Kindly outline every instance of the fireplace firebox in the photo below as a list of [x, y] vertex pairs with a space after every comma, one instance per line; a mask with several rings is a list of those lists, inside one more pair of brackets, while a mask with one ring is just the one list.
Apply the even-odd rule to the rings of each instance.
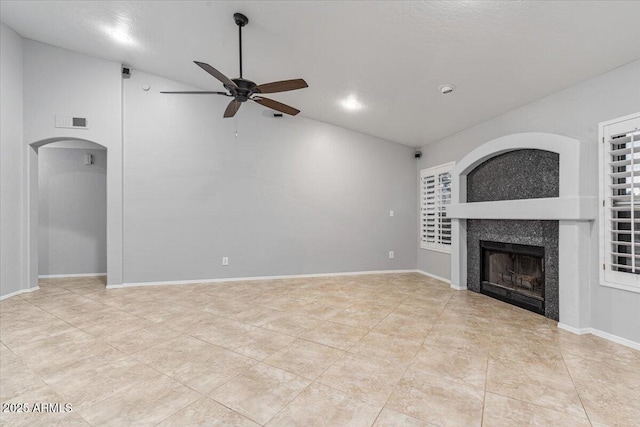
[[545, 282], [544, 247], [496, 242], [480, 240], [480, 275], [481, 279], [480, 292], [484, 294], [540, 314], [545, 314]]

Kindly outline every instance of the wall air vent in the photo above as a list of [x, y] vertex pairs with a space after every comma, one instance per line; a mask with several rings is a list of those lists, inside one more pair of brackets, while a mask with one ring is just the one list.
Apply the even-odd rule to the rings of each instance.
[[83, 117], [77, 117], [63, 116], [55, 115], [55, 128], [63, 128], [84, 129], [88, 129], [87, 118]]

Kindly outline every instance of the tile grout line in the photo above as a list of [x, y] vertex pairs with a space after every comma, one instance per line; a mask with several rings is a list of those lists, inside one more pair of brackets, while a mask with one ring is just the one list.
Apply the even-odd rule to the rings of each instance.
[[[306, 386], [290, 400], [275, 414], [270, 418], [263, 424], [260, 425], [265, 425], [267, 424], [273, 420], [282, 412], [295, 400], [306, 390], [314, 384], [314, 381], [310, 381], [310, 382], [307, 386]], [[299, 375], [295, 375], [308, 381], [310, 380], [307, 379], [299, 376]], [[287, 371], [285, 371], [285, 372], [286, 372], [293, 374]], [[277, 368], [275, 369], [279, 369], [281, 368]]]
[[507, 396], [501, 393], [493, 391], [488, 391], [487, 394], [492, 394], [508, 399], [513, 400], [533, 406], [540, 409], [568, 416], [570, 417], [588, 421], [590, 425], [591, 423], [588, 419], [559, 410], [538, 404], [512, 396]]
[[584, 405], [584, 403], [581, 395], [577, 387], [574, 379], [569, 368], [566, 363], [564, 356], [564, 354], [561, 349], [560, 344], [559, 342], [558, 344], [558, 349], [562, 358], [563, 364], [570, 378], [575, 391], [580, 401], [583, 410], [585, 414], [586, 418], [590, 424], [593, 424], [590, 419], [589, 414]]
[[486, 365], [484, 387], [483, 400], [482, 407], [481, 422], [481, 426], [485, 425], [484, 424], [484, 418], [486, 402], [487, 390], [488, 383], [489, 365], [491, 357], [489, 354], [487, 358]]

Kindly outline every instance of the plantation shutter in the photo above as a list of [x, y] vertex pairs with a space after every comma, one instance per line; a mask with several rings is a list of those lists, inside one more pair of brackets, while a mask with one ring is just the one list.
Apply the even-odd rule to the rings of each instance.
[[447, 214], [447, 207], [451, 202], [451, 172], [453, 168], [453, 163], [428, 169], [422, 170], [420, 174], [420, 248], [437, 250], [449, 252], [451, 243], [451, 221]]
[[447, 213], [446, 211], [447, 207], [451, 202], [451, 169], [438, 173], [438, 189], [437, 193], [438, 197], [438, 210], [439, 244], [449, 246], [451, 245], [451, 219], [447, 217]]
[[605, 280], [626, 286], [640, 286], [640, 122], [640, 117], [633, 120], [628, 120], [607, 126], [604, 130], [602, 143], [604, 144], [603, 157], [604, 179], [603, 194], [605, 249], [604, 269], [605, 273]]
[[421, 177], [422, 188], [421, 189], [421, 220], [422, 224], [421, 237], [421, 241], [423, 245], [435, 245], [436, 239], [436, 213], [435, 180], [435, 170], [434, 173], [429, 173]]

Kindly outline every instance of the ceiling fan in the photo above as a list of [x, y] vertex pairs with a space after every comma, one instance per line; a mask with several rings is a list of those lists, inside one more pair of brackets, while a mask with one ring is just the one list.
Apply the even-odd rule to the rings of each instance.
[[240, 78], [230, 79], [210, 65], [199, 61], [194, 61], [194, 63], [220, 81], [228, 92], [206, 91], [173, 91], [175, 92], [162, 91], [159, 93], [170, 94], [210, 94], [227, 96], [235, 98], [228, 105], [224, 113], [223, 117], [227, 118], [235, 115], [242, 104], [248, 100], [251, 100], [267, 107], [293, 116], [301, 111], [287, 105], [271, 99], [262, 97], [261, 94], [282, 92], [300, 89], [308, 87], [307, 83], [302, 79], [296, 79], [280, 81], [258, 85], [252, 81], [243, 78], [242, 59], [242, 27], [248, 24], [249, 20], [246, 16], [240, 13], [234, 13], [234, 20], [239, 29], [239, 64]]

